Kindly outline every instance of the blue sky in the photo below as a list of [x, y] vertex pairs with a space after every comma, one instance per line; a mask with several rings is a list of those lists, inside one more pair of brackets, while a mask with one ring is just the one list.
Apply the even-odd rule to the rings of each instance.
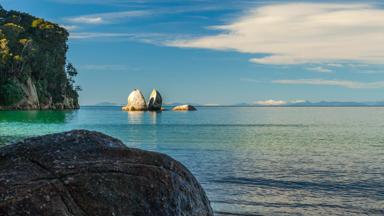
[[87, 105], [106, 101], [124, 104], [131, 89], [138, 88], [147, 96], [154, 87], [161, 92], [167, 102], [190, 102], [204, 104], [234, 104], [244, 102], [253, 103], [258, 101], [275, 100], [291, 101], [300, 100], [321, 101], [384, 101], [384, 10], [381, 1], [324, 1], [253, 0], [222, 1], [208, 0], [19, 0], [0, 0], [4, 8], [24, 11], [60, 24], [70, 31], [68, 60], [76, 66], [80, 73], [77, 80], [83, 89], [80, 95], [80, 104]]

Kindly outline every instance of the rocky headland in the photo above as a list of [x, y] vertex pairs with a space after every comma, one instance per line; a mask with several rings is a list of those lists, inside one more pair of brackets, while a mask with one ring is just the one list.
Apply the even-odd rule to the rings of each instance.
[[79, 87], [74, 85], [74, 78], [77, 74], [77, 70], [71, 64], [67, 62], [66, 55], [68, 48], [67, 42], [69, 34], [67, 30], [54, 23], [33, 16], [26, 13], [15, 11], [7, 11], [0, 6], [0, 110], [20, 110], [43, 109], [79, 109], [78, 94]]
[[121, 141], [97, 132], [81, 130], [67, 132], [32, 138], [0, 148], [0, 215], [50, 215], [54, 216], [85, 215], [101, 216], [108, 215], [165, 216], [213, 216], [209, 201], [204, 191], [196, 179], [182, 164], [166, 155], [127, 147]]

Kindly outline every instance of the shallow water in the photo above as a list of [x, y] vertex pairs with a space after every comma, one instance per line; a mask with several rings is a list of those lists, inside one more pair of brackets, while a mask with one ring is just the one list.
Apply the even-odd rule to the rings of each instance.
[[0, 112], [0, 145], [27, 137], [80, 128], [100, 131], [123, 140], [129, 146], [166, 153], [185, 164], [200, 181], [212, 203], [216, 215], [359, 215], [363, 214], [374, 215], [384, 215], [384, 108], [379, 107], [307, 108], [261, 108], [239, 107], [200, 107], [197, 112], [129, 113], [120, 111], [120, 107], [82, 107], [79, 111], [60, 111]]

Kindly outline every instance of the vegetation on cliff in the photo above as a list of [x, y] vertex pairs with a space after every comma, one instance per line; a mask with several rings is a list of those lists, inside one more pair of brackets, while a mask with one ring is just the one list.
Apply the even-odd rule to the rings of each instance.
[[78, 107], [78, 95], [77, 91], [81, 89], [74, 84], [74, 78], [77, 74], [76, 70], [66, 59], [68, 32], [63, 28], [58, 25], [30, 15], [29, 14], [15, 11], [6, 11], [0, 5], [0, 108], [13, 109], [69, 109]]

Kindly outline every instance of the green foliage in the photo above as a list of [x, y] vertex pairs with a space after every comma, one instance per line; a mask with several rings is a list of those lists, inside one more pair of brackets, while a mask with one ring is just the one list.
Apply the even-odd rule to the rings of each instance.
[[69, 77], [72, 78], [76, 76], [77, 76], [78, 73], [76, 68], [71, 64], [73, 63], [68, 63], [66, 66], [66, 71]]
[[22, 12], [3, 10], [0, 4], [0, 87], [2, 87], [10, 80], [16, 80], [24, 84], [29, 77], [36, 86], [38, 93], [39, 101], [44, 103], [51, 101], [55, 103], [62, 103], [65, 97], [73, 97], [76, 101], [78, 96], [76, 89], [74, 77], [77, 75], [77, 71], [72, 64], [66, 64], [66, 59], [68, 32], [63, 28], [58, 25], [30, 15]]
[[33, 20], [33, 21], [31, 25], [31, 27], [36, 28], [42, 24], [44, 22], [43, 19], [37, 19]]
[[9, 80], [4, 83], [5, 84], [0, 85], [0, 105], [7, 106], [13, 105], [14, 104], [21, 100], [23, 96], [23, 92], [17, 81], [13, 80]]

